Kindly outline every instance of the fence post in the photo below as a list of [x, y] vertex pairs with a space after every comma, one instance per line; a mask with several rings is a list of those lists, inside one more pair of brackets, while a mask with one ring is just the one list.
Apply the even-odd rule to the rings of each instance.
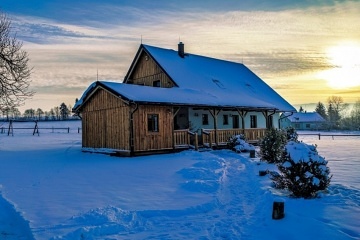
[[273, 204], [273, 208], [272, 219], [275, 219], [276, 220], [284, 218], [285, 214], [284, 213], [284, 202], [282, 201], [274, 201]]
[[212, 148], [212, 137], [211, 139], [212, 135], [211, 137], [211, 131], [208, 135], [209, 141], [209, 147]]
[[9, 136], [11, 131], [12, 135], [13, 136], [14, 136], [13, 131], [13, 124], [12, 126], [13, 121], [11, 120], [10, 119], [8, 130], [8, 136]]
[[33, 134], [34, 136], [36, 132], [37, 133], [39, 137], [39, 130], [38, 125], [38, 121], [35, 121], [35, 126], [34, 127]]
[[196, 138], [194, 139], [195, 143], [195, 150], [198, 151], [198, 134], [196, 131], [194, 137]]

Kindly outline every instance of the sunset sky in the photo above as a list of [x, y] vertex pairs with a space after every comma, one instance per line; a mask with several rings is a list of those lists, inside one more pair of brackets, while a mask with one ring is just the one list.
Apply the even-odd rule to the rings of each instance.
[[76, 98], [80, 98], [83, 92], [93, 81], [100, 80], [122, 81], [141, 42], [145, 44], [166, 48], [176, 49], [179, 39], [184, 43], [186, 52], [243, 63], [248, 67], [293, 105], [310, 106], [310, 103], [325, 102], [328, 97], [334, 95], [341, 96], [345, 101], [350, 103], [360, 99], [360, 1], [304, 0], [293, 1], [281, 0], [238, 0], [186, 0], [182, 1], [168, 0], [151, 1], [143, 0], [92, 0], [88, 1], [66, 0], [1, 0], [0, 10], [6, 13], [12, 21], [13, 30], [24, 44], [23, 49], [29, 53], [33, 69], [31, 87], [36, 93], [32, 100], [28, 100], [20, 109], [41, 108], [46, 111], [64, 102], [73, 106]]

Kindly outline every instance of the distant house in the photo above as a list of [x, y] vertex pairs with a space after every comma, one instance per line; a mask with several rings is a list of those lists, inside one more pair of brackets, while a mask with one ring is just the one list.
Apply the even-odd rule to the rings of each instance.
[[82, 117], [82, 145], [84, 150], [92, 149], [96, 151], [111, 151], [128, 155], [134, 155], [185, 148], [200, 145], [215, 147], [225, 144], [231, 135], [243, 133], [250, 140], [255, 141], [262, 136], [267, 128], [279, 126], [279, 113], [284, 112], [296, 112], [294, 108], [270, 87], [243, 64], [232, 62], [186, 53], [183, 44], [179, 42], [178, 51], [150, 46], [141, 44], [129, 69], [122, 83], [114, 82], [98, 81], [91, 84], [74, 107], [73, 111]]
[[321, 115], [316, 112], [307, 113], [299, 112], [298, 113], [294, 113], [292, 114], [286, 113], [281, 116], [280, 123], [281, 128], [284, 128], [292, 126], [293, 127], [297, 130], [314, 130], [325, 129], [326, 125], [326, 121]]

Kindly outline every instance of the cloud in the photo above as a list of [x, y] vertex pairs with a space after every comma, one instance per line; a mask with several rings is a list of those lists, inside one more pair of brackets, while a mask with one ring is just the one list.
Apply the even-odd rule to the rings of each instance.
[[11, 19], [12, 23], [12, 27], [16, 33], [16, 36], [23, 41], [36, 43], [43, 44], [52, 44], [56, 43], [63, 42], [70, 39], [76, 39], [81, 41], [81, 39], [112, 39], [112, 36], [105, 36], [99, 31], [94, 30], [89, 28], [85, 28], [81, 26], [60, 24], [46, 19], [41, 19], [30, 17], [14, 17]]
[[[33, 86], [39, 95], [46, 92], [50, 87], [69, 89], [72, 85], [78, 90], [96, 80], [97, 70], [101, 79], [122, 81], [142, 39], [143, 43], [166, 48], [175, 48], [179, 39], [185, 43], [185, 50], [192, 53], [244, 63], [279, 92], [288, 100], [297, 101], [307, 95], [300, 91], [316, 87], [317, 91], [323, 88], [329, 91], [324, 82], [316, 80], [313, 73], [331, 68], [326, 55], [326, 48], [335, 44], [340, 39], [349, 38], [360, 42], [360, 22], [357, 18], [360, 14], [360, 2], [317, 1], [321, 7], [309, 6], [302, 2], [300, 8], [290, 4], [282, 8], [268, 5], [261, 10], [246, 11], [242, 10], [230, 10], [225, 7], [200, 9], [201, 4], [190, 5], [186, 2], [183, 6], [177, 6], [171, 0], [168, 6], [150, 10], [143, 6], [141, 8], [134, 5], [122, 6], [103, 3], [95, 6], [90, 2], [88, 7], [70, 6], [64, 9], [66, 16], [73, 16], [65, 21], [60, 21], [61, 18], [53, 19], [21, 15], [13, 16], [14, 30], [18, 31], [18, 37], [25, 42], [24, 47], [30, 54], [31, 63], [34, 67]], [[211, 1], [210, 5], [215, 7], [218, 1]], [[250, 5], [249, 0], [243, 3]]]

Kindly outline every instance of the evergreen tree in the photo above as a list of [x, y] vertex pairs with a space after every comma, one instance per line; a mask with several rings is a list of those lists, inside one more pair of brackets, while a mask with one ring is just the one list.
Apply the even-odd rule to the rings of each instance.
[[318, 102], [316, 106], [315, 111], [316, 112], [324, 118], [325, 120], [329, 118], [328, 117], [326, 113], [326, 109], [324, 104], [320, 102]]
[[60, 109], [60, 114], [62, 119], [64, 120], [68, 118], [70, 112], [68, 108], [65, 103], [62, 103], [60, 106], [59, 111]]
[[303, 113], [304, 111], [303, 107], [301, 105], [298, 112]]
[[270, 163], [279, 163], [281, 160], [281, 155], [284, 147], [287, 141], [288, 136], [286, 132], [282, 130], [278, 130], [274, 128], [272, 128], [267, 130], [264, 137], [259, 141], [261, 159]]
[[[316, 146], [306, 144], [301, 142], [294, 142], [290, 141], [286, 146], [282, 152], [281, 163], [283, 164], [278, 164], [279, 173], [274, 172], [270, 173], [273, 181], [276, 187], [282, 189], [286, 188], [291, 192], [292, 196], [297, 197], [312, 198], [316, 196], [318, 191], [326, 190], [330, 183], [331, 178], [330, 174], [330, 170], [327, 166], [327, 161], [317, 153]], [[289, 151], [296, 151], [302, 153], [302, 157], [299, 158], [298, 154], [291, 155]]]

